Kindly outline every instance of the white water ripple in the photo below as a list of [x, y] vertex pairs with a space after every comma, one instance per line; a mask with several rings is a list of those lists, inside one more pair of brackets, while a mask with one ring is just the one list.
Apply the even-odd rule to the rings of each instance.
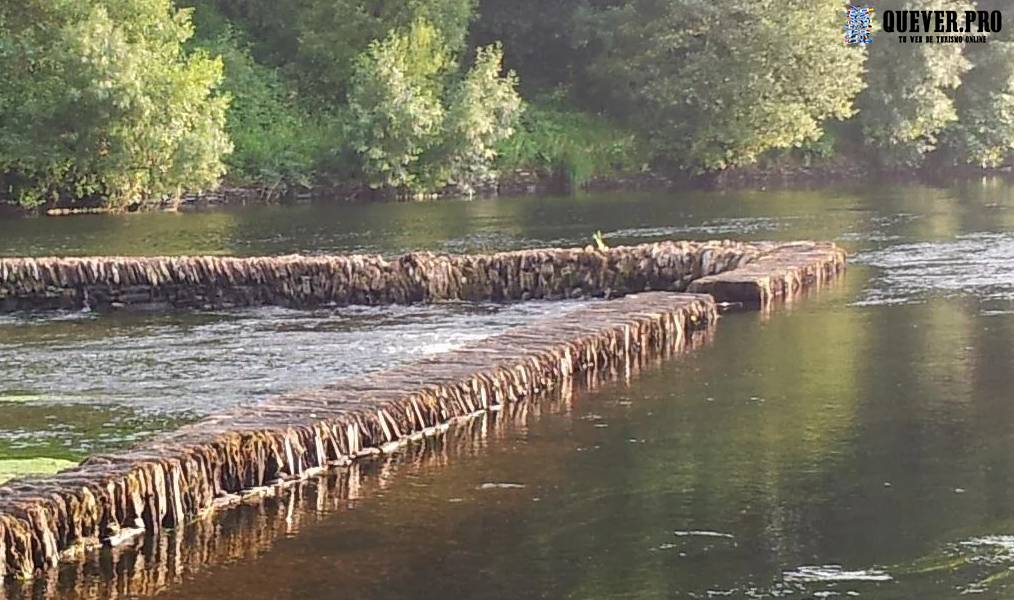
[[799, 217], [728, 217], [730, 218], [712, 219], [699, 224], [691, 224], [657, 227], [646, 227], [623, 229], [606, 232], [603, 237], [607, 239], [614, 238], [624, 238], [647, 239], [682, 237], [691, 234], [696, 236], [737, 235], [743, 235], [777, 231], [786, 229], [799, 220]]
[[968, 556], [970, 562], [978, 564], [1003, 565], [1014, 563], [1014, 535], [990, 535], [966, 540], [959, 543], [960, 549], [972, 555]]
[[678, 537], [711, 537], [716, 538], [735, 539], [732, 534], [714, 531], [698, 530], [689, 530], [685, 531], [675, 531], [674, 534]]
[[858, 581], [884, 582], [893, 580], [892, 576], [886, 572], [878, 569], [858, 570], [851, 571], [845, 570], [839, 565], [811, 565], [809, 566], [801, 566], [791, 571], [783, 572], [783, 579], [788, 582], [835, 582]]
[[956, 237], [951, 241], [902, 244], [859, 254], [854, 257], [854, 263], [877, 267], [880, 271], [874, 278], [856, 305], [877, 305], [921, 302], [934, 295], [952, 296], [973, 295], [984, 301], [1014, 302], [1014, 233], [976, 233]]

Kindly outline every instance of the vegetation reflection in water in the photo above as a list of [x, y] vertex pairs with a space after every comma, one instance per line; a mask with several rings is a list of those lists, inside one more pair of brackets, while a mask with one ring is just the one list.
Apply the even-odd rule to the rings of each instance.
[[931, 242], [948, 239], [960, 233], [1009, 232], [1014, 226], [1014, 186], [1005, 180], [993, 178], [941, 188], [923, 185], [855, 186], [832, 190], [585, 194], [573, 197], [530, 197], [489, 200], [248, 207], [191, 213], [95, 215], [79, 219], [32, 218], [0, 220], [0, 256], [162, 255], [199, 254], [250, 256], [263, 254], [349, 252], [392, 254], [418, 250], [462, 252], [502, 250], [550, 245], [587, 245], [595, 231], [603, 231], [610, 245], [672, 238], [801, 239], [832, 239], [850, 242], [853, 249], [868, 250], [898, 241]]
[[[120, 593], [142, 596], [157, 594], [208, 570], [242, 560], [255, 560], [300, 531], [320, 524], [336, 515], [355, 511], [360, 501], [382, 497], [398, 478], [411, 478], [434, 469], [443, 469], [460, 460], [480, 460], [488, 445], [525, 430], [529, 423], [545, 414], [565, 414], [572, 411], [576, 384], [572, 381], [535, 402], [516, 402], [502, 409], [462, 420], [449, 429], [406, 444], [393, 453], [355, 462], [347, 468], [337, 468], [320, 476], [278, 488], [264, 488], [261, 495], [253, 494], [235, 509], [212, 514], [176, 529], [136, 539], [134, 544], [84, 553], [81, 560], [68, 560], [52, 576], [29, 581], [10, 581], [1, 590], [13, 598], [108, 598]], [[628, 377], [644, 368], [656, 368], [665, 359], [655, 358], [646, 365], [632, 364], [632, 371], [587, 373], [579, 379], [582, 389], [593, 389], [609, 378]], [[522, 489], [524, 484], [485, 482], [475, 489]], [[710, 332], [695, 333], [692, 347], [706, 343]], [[450, 502], [464, 502], [461, 497]]]
[[352, 493], [347, 480], [336, 478], [338, 495], [324, 498], [318, 490], [295, 492], [181, 531], [179, 537], [150, 541], [138, 559], [123, 551], [94, 558], [106, 567], [69, 566], [58, 579], [33, 584], [68, 597], [102, 597], [112, 586], [136, 596], [154, 592], [168, 598], [370, 597], [375, 598], [439, 597], [456, 592], [471, 598], [529, 597], [630, 598], [683, 597], [804, 598], [857, 595], [875, 598], [944, 597], [981, 589], [991, 598], [1007, 590], [1011, 553], [1014, 435], [1007, 433], [1014, 417], [1001, 398], [1010, 385], [1014, 351], [975, 343], [995, 329], [1014, 336], [1014, 323], [1006, 316], [950, 318], [972, 310], [965, 300], [938, 300], [925, 305], [858, 307], [847, 304], [867, 283], [862, 269], [843, 286], [773, 315], [728, 315], [712, 343], [681, 359], [538, 408], [537, 413], [515, 412], [453, 430], [449, 441], [434, 441], [369, 468]]
[[[203, 251], [362, 250], [394, 252], [413, 247], [447, 250], [589, 242], [589, 232], [602, 229], [611, 245], [670, 236], [706, 237], [742, 226], [747, 238], [843, 238], [857, 256], [843, 286], [769, 315], [729, 315], [721, 321], [714, 343], [631, 381], [576, 394], [571, 410], [543, 414], [464, 445], [470, 450], [439, 461], [397, 460], [384, 484], [366, 482], [362, 499], [318, 512], [312, 505], [292, 514], [314, 522], [237, 563], [215, 562], [161, 592], [167, 598], [368, 597], [560, 598], [789, 597], [947, 598], [977, 590], [984, 599], [1014, 595], [1007, 573], [1014, 564], [1008, 541], [1014, 530], [1014, 413], [1008, 398], [1014, 382], [1014, 297], [1002, 273], [1013, 264], [1014, 194], [1008, 185], [986, 182], [943, 189], [915, 186], [833, 192], [702, 194], [476, 202], [388, 206], [394, 225], [372, 220], [376, 242], [353, 236], [354, 223], [336, 220], [341, 211], [323, 207], [295, 207], [289, 220], [274, 220], [283, 208], [229, 213], [238, 222], [225, 237], [203, 236], [197, 217], [171, 215]], [[35, 233], [0, 238], [0, 251], [11, 255], [41, 240], [75, 254], [102, 249], [46, 232], [54, 221], [30, 221]], [[952, 244], [985, 239], [993, 254], [965, 259]], [[154, 217], [98, 217], [91, 223], [137, 229]], [[899, 259], [907, 265], [903, 280], [888, 270]], [[362, 216], [380, 208], [358, 207], [349, 215]], [[87, 585], [107, 585], [96, 570]]]

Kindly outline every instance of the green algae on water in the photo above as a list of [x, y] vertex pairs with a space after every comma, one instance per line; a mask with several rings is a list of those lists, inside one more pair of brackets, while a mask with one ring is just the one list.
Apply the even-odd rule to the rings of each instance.
[[0, 459], [0, 486], [12, 479], [28, 475], [49, 475], [76, 466], [77, 462], [63, 459], [51, 458], [33, 458], [29, 459]]
[[42, 395], [29, 393], [7, 392], [0, 391], [0, 403], [25, 403], [36, 402], [44, 398]]

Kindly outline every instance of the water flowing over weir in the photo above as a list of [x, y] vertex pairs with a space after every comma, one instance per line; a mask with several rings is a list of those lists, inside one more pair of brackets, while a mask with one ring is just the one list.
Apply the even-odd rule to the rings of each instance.
[[141, 533], [179, 527], [195, 517], [288, 482], [297, 481], [445, 428], [453, 421], [539, 397], [578, 375], [623, 368], [685, 349], [695, 331], [710, 329], [718, 319], [716, 300], [761, 305], [834, 279], [844, 269], [845, 253], [830, 243], [669, 242], [599, 251], [589, 249], [527, 251], [480, 256], [407, 255], [389, 263], [378, 257], [296, 257], [253, 259], [0, 259], [0, 303], [9, 308], [55, 308], [81, 302], [92, 307], [167, 306], [219, 306], [273, 303], [302, 306], [323, 303], [383, 303], [443, 300], [514, 299], [627, 294], [649, 290], [686, 290], [708, 293], [640, 293], [582, 308], [563, 321], [536, 322], [461, 349], [390, 370], [342, 381], [318, 390], [290, 394], [214, 416], [124, 452], [90, 458], [80, 466], [51, 477], [17, 480], [0, 489], [0, 576], [30, 577], [56, 565], [62, 558], [98, 543], [114, 543]]

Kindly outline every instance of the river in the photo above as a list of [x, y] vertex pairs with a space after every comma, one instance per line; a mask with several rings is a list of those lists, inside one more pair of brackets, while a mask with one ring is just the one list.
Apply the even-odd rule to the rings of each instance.
[[[1014, 598], [1014, 185], [991, 178], [941, 187], [889, 185], [810, 191], [694, 192], [336, 206], [263, 207], [196, 213], [0, 221], [0, 255], [168, 254], [393, 253], [409, 250], [472, 251], [589, 243], [599, 229], [611, 245], [669, 238], [828, 239], [839, 241], [853, 253], [849, 274], [837, 287], [767, 315], [749, 313], [725, 315], [711, 344], [633, 378], [579, 391], [558, 406], [494, 424], [489, 433], [369, 466], [351, 498], [287, 510], [284, 532], [241, 561], [209, 561], [161, 591], [165, 598], [829, 598], [891, 598]], [[70, 458], [121, 446], [223, 407], [412, 359], [481, 338], [534, 318], [563, 317], [579, 303], [300, 310], [273, 309], [167, 315], [0, 316], [0, 458]], [[111, 574], [98, 569], [56, 586], [70, 597]]]

